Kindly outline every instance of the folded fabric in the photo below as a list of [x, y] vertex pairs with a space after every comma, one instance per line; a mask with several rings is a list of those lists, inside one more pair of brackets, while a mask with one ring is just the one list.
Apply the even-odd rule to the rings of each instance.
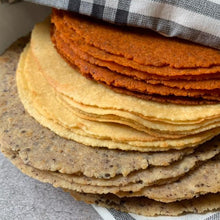
[[118, 0], [107, 0], [103, 1], [99, 0], [59, 0], [61, 1], [53, 0], [25, 0], [27, 1], [45, 5], [78, 13], [94, 17], [113, 23], [151, 29], [169, 37], [177, 37], [215, 48], [220, 49], [220, 4], [212, 0], [196, 0], [192, 1], [182, 0]]

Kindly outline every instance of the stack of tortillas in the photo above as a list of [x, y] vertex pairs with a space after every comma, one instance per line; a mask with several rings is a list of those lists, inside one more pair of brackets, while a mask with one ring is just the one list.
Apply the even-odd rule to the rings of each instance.
[[167, 102], [182, 104], [192, 104], [215, 103], [220, 100], [220, 82], [219, 78], [220, 64], [219, 52], [218, 51], [174, 39], [165, 38], [157, 34], [145, 30], [141, 31], [136, 29], [125, 29], [120, 27], [94, 22], [83, 17], [79, 17], [60, 11], [54, 11], [52, 21], [54, 25], [53, 34], [53, 39], [59, 52], [72, 64], [76, 65], [82, 74], [99, 82], [107, 85], [117, 92], [123, 93], [149, 100], [154, 100], [162, 103]]
[[1, 150], [22, 172], [41, 181], [50, 183], [69, 192], [77, 199], [124, 211], [148, 216], [161, 215], [177, 215], [189, 212], [202, 213], [220, 208], [220, 141], [218, 135], [220, 131], [219, 75], [220, 65], [220, 54], [216, 50], [173, 39], [169, 39], [147, 31], [118, 27], [61, 11], [54, 11], [52, 17], [53, 24], [49, 21], [37, 24], [32, 33], [30, 42], [25, 48], [19, 59], [16, 76], [17, 90], [15, 80], [15, 67], [22, 44], [18, 42], [4, 54], [0, 60], [1, 77], [0, 84]]

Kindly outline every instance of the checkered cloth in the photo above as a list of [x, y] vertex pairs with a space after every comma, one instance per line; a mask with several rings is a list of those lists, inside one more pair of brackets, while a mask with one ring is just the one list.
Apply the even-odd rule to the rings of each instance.
[[27, 1], [50, 6], [61, 9], [67, 10], [94, 17], [110, 22], [120, 24], [152, 29], [166, 36], [173, 37], [175, 36], [215, 48], [220, 49], [220, 0], [25, 0]]
[[165, 216], [151, 217], [146, 217], [133, 214], [129, 213], [123, 213], [113, 209], [108, 209], [94, 205], [92, 205], [93, 207], [99, 214], [103, 219], [104, 220], [160, 220], [158, 219], [163, 220], [220, 220], [220, 212], [216, 212], [203, 214], [187, 214], [182, 216], [172, 217]]

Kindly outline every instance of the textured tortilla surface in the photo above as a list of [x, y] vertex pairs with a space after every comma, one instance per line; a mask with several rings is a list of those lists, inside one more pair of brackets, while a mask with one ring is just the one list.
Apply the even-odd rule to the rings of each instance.
[[[95, 46], [109, 53], [115, 54], [133, 60], [137, 63], [152, 66], [168, 66], [176, 68], [185, 68], [208, 67], [220, 64], [220, 56], [218, 51], [210, 48], [187, 42], [182, 40], [176, 39], [171, 40], [167, 38], [150, 31], [146, 34], [140, 31], [127, 28], [123, 28], [100, 22], [93, 22], [92, 20], [70, 13], [65, 13], [64, 16], [65, 22], [68, 26], [76, 31], [87, 43]], [[107, 43], [111, 41], [111, 44]], [[132, 45], [129, 43], [132, 42]], [[160, 47], [156, 46], [160, 45]]]
[[80, 201], [83, 201], [89, 204], [94, 204], [108, 208], [113, 208], [120, 211], [125, 212], [133, 213], [146, 216], [176, 216], [188, 213], [204, 213], [209, 211], [220, 210], [220, 194], [211, 194], [204, 196], [199, 197], [191, 200], [186, 200], [178, 202], [168, 203], [163, 203], [148, 199], [144, 197], [134, 198], [136, 197], [126, 198], [119, 198], [113, 194], [105, 195], [92, 194], [78, 193], [74, 191], [70, 191], [63, 189], [68, 192], [76, 199]]

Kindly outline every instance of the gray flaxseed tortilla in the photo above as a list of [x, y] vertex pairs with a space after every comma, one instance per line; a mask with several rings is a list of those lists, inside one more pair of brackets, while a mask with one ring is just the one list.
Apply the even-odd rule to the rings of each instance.
[[127, 193], [123, 192], [117, 194], [121, 197], [131, 197], [142, 196], [150, 198], [158, 201], [167, 203], [177, 201], [177, 200], [192, 199], [193, 197], [209, 193], [216, 193], [220, 192], [220, 177], [219, 173], [220, 169], [220, 154], [218, 156], [211, 160], [205, 163], [179, 180], [175, 182], [166, 184], [159, 186], [153, 186], [144, 188], [138, 192], [131, 192]]
[[121, 197], [140, 197], [142, 196], [166, 203], [187, 199], [191, 199], [196, 196], [211, 193], [216, 193], [220, 192], [219, 175], [218, 173], [220, 165], [219, 157], [215, 160], [207, 162], [194, 171], [189, 175], [176, 182], [169, 184], [158, 186], [153, 186], [147, 187], [139, 192], [131, 193], [120, 192], [122, 193], [115, 193], [121, 188], [102, 187], [78, 184], [73, 182], [71, 178], [71, 175], [58, 173], [59, 172], [42, 171], [30, 166], [25, 164], [20, 158], [17, 152], [13, 151], [10, 149], [5, 148], [5, 146], [1, 146], [1, 150], [5, 156], [9, 158], [14, 165], [18, 168], [25, 174], [43, 182], [52, 184], [55, 187], [59, 187], [79, 192], [95, 194], [105, 194], [112, 193], [117, 195]]
[[193, 169], [197, 166], [201, 165], [201, 163], [212, 158], [220, 153], [220, 142], [218, 138], [205, 144], [197, 149], [192, 155], [186, 156], [181, 160], [171, 164], [172, 165], [161, 167], [152, 167], [148, 169], [140, 170], [130, 173], [128, 176], [124, 177], [120, 175], [108, 180], [103, 179], [89, 178], [85, 176], [79, 175], [72, 176], [72, 180], [76, 183], [81, 184], [99, 186], [108, 186], [112, 188], [119, 186], [121, 191], [132, 191], [134, 192], [142, 188], [147, 186], [161, 184], [174, 181], [174, 180], [178, 179]]
[[76, 199], [80, 201], [83, 201], [90, 204], [94, 204], [108, 208], [113, 208], [120, 211], [133, 213], [146, 216], [156, 216], [160, 215], [167, 216], [175, 216], [187, 213], [203, 213], [208, 211], [219, 210], [220, 208], [220, 193], [216, 194], [210, 194], [197, 198], [190, 200], [186, 200], [178, 202], [168, 203], [163, 203], [152, 200], [142, 197], [137, 198], [133, 197], [129, 198], [121, 198], [121, 199], [116, 196], [112, 194], [106, 195], [90, 194], [78, 193], [70, 190], [71, 195]]
[[[112, 194], [103, 195], [79, 193], [74, 191], [66, 190], [64, 190], [70, 192], [73, 197], [78, 200], [86, 202], [86, 203], [95, 204], [109, 208], [113, 208], [122, 211], [127, 212], [131, 212], [137, 214], [149, 216], [163, 215], [167, 215], [174, 216], [186, 213], [203, 213], [209, 211], [220, 209], [220, 194], [209, 194], [195, 199], [189, 200], [185, 200], [177, 202], [169, 203], [163, 203], [159, 202], [143, 197], [119, 198]], [[0, 148], [4, 153], [12, 162], [16, 166], [23, 172], [35, 178], [44, 182], [48, 181], [46, 172], [42, 171], [37, 172], [36, 170], [26, 165], [17, 157], [17, 153], [10, 150]], [[55, 184], [56, 179], [52, 179]]]

